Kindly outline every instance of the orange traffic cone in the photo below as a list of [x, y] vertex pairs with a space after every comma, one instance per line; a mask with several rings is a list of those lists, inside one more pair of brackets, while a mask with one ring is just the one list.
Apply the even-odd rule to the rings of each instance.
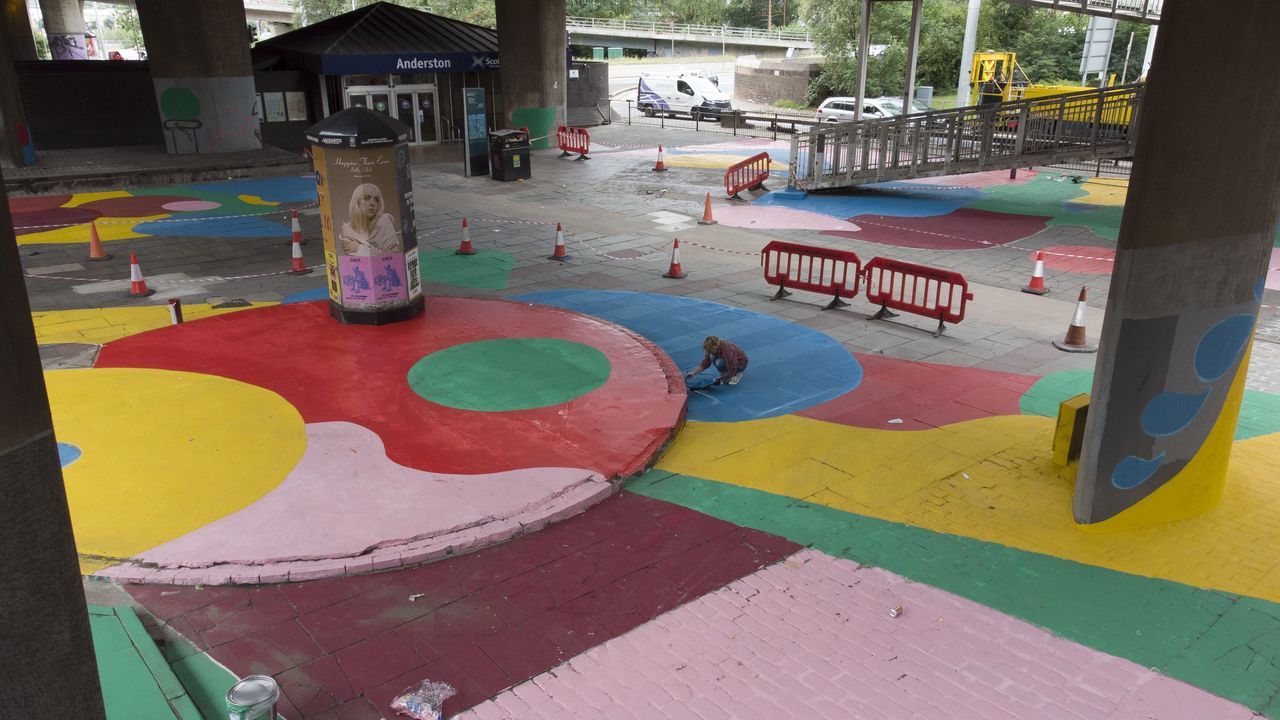
[[306, 242], [301, 230], [297, 210], [295, 209], [291, 211], [291, 242], [297, 244], [301, 244]]
[[1024, 292], [1039, 295], [1044, 295], [1049, 293], [1049, 289], [1046, 287], [1044, 279], [1044, 260], [1042, 251], [1037, 251], [1035, 258], [1035, 262], [1032, 277], [1028, 285], [1021, 290]]
[[291, 243], [292, 251], [291, 268], [287, 273], [294, 275], [307, 274], [312, 271], [306, 266], [303, 256], [301, 234], [295, 232]]
[[1086, 289], [1082, 287], [1072, 321], [1066, 333], [1064, 340], [1053, 342], [1054, 346], [1063, 351], [1078, 353], [1092, 353], [1097, 352], [1097, 348], [1087, 342], [1086, 329]]
[[688, 275], [683, 271], [680, 258], [679, 241], [677, 237], [673, 243], [672, 257], [668, 271], [662, 277], [676, 279], [682, 279]]
[[148, 297], [156, 292], [152, 289], [148, 288], [140, 268], [136, 253], [130, 252], [130, 272], [131, 288], [128, 297]]
[[90, 261], [103, 261], [112, 259], [112, 255], [106, 254], [103, 248], [99, 234], [96, 227], [96, 220], [90, 222], [89, 255], [87, 259]]
[[655, 166], [652, 170], [656, 172], [663, 172], [667, 170], [664, 164], [663, 155], [663, 149], [661, 145], [659, 145], [657, 159]]
[[477, 253], [472, 244], [467, 217], [462, 219], [462, 238], [460, 246], [455, 252], [456, 255], [473, 255]]
[[712, 208], [711, 204], [710, 193], [706, 194], [703, 217], [697, 222], [702, 225], [710, 225], [717, 224], [712, 215]]
[[549, 256], [549, 259], [560, 261], [566, 261], [572, 257], [567, 254], [564, 239], [563, 229], [559, 222], [556, 229], [556, 241], [553, 255]]

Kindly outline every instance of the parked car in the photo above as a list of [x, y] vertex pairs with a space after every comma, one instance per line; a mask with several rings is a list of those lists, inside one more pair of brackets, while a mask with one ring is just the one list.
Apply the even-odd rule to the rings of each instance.
[[[855, 119], [856, 97], [832, 97], [824, 100], [817, 110], [815, 118], [820, 122], [848, 122]], [[902, 115], [902, 98], [884, 97], [864, 99], [862, 118], [867, 119], [880, 119]], [[918, 101], [912, 101], [912, 112], [926, 112], [930, 110], [928, 106]]]
[[682, 76], [677, 78], [642, 75], [638, 82], [637, 106], [648, 116], [686, 114], [698, 119], [705, 117], [718, 118], [720, 114], [733, 109], [730, 98], [708, 80], [698, 77]]
[[707, 69], [686, 69], [678, 72], [678, 77], [696, 77], [708, 80], [719, 89], [719, 79], [716, 73]]

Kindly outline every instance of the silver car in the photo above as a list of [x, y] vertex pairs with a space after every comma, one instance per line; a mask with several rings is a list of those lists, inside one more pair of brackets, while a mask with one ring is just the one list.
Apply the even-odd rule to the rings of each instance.
[[[831, 97], [823, 101], [817, 110], [815, 118], [820, 122], [848, 122], [855, 119], [856, 97]], [[864, 99], [862, 118], [867, 119], [880, 119], [902, 115], [902, 98], [879, 97]], [[928, 106], [918, 101], [912, 101], [912, 112], [926, 112], [930, 110]]]

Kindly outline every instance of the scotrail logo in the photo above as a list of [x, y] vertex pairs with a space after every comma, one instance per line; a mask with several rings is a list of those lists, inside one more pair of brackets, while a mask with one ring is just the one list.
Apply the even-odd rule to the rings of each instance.
[[669, 109], [667, 102], [642, 79], [639, 81], [638, 102], [641, 105], [652, 105], [662, 109]]

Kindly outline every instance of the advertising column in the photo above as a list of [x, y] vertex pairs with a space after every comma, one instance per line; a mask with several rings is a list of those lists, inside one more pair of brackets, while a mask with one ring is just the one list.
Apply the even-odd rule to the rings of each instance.
[[[387, 116], [361, 108], [353, 108], [331, 116], [309, 130], [321, 217], [331, 314], [346, 324], [381, 324], [411, 318], [422, 312], [423, 308], [407, 140], [409, 128]], [[350, 112], [361, 117], [343, 118]]]

